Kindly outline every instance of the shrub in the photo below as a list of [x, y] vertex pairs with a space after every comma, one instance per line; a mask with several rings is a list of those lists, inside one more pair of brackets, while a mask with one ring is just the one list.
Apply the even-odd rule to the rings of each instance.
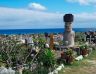
[[41, 51], [38, 56], [38, 62], [41, 63], [39, 62], [43, 63], [43, 66], [49, 68], [55, 67], [54, 66], [56, 62], [55, 56], [54, 52], [50, 49], [45, 48], [47, 49]]
[[66, 57], [65, 58], [66, 64], [72, 64], [74, 59], [73, 54], [73, 50], [72, 49], [68, 49], [66, 52]]

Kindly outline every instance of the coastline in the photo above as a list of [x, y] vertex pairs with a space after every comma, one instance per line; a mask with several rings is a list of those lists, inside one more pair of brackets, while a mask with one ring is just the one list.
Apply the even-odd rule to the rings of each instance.
[[[52, 28], [54, 29], [50, 28], [52, 29], [0, 29], [0, 34], [33, 34], [46, 33], [44, 32], [51, 33], [63, 33], [64, 32], [64, 28]], [[94, 31], [96, 31], [96, 28], [74, 28], [72, 29], [76, 32], [87, 32], [91, 30]]]

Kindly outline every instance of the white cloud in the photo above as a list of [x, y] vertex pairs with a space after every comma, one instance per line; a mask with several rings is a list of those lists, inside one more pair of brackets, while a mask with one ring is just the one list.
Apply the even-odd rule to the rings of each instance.
[[28, 7], [29, 9], [38, 10], [45, 10], [48, 9], [44, 6], [38, 3], [29, 3]]
[[96, 4], [96, 0], [66, 0], [66, 1], [74, 3], [75, 1], [75, 3], [79, 3], [81, 5], [93, 5], [94, 4], [95, 5]]
[[63, 25], [62, 14], [56, 13], [50, 13], [38, 11], [23, 9], [18, 9], [8, 8], [4, 8], [0, 7], [0, 27], [1, 29], [8, 28], [31, 28], [29, 29], [38, 28], [52, 28], [63, 27], [63, 26], [62, 23]]
[[[26, 28], [27, 29], [46, 28], [63, 28], [64, 26], [63, 19], [63, 15], [65, 14], [57, 13], [53, 13], [38, 11], [24, 9], [20, 9], [8, 8], [0, 7], [0, 29], [22, 29]], [[76, 28], [81, 27], [91, 27], [96, 28], [96, 13], [80, 13], [76, 14], [73, 15], [75, 15], [74, 24], [73, 22], [73, 27], [78, 27]]]
[[92, 27], [90, 28], [96, 28], [96, 13], [95, 12], [93, 13], [84, 13], [74, 14], [75, 16], [75, 20], [74, 20], [76, 25], [77, 24], [79, 25], [76, 27], [90, 27], [88, 28]]

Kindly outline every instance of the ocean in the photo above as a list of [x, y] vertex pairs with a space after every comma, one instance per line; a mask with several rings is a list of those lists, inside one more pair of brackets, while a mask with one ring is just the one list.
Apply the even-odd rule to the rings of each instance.
[[[0, 30], [0, 34], [25, 34], [38, 33], [46, 33], [44, 32], [51, 33], [63, 33], [64, 32], [64, 28], [56, 28], [52, 29], [2, 29]], [[92, 30], [92, 31], [96, 31], [96, 28], [74, 28], [72, 29], [76, 32], [86, 32]]]

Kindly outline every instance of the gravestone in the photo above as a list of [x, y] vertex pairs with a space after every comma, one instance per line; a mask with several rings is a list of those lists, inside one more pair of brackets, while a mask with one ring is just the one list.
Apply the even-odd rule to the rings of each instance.
[[67, 47], [74, 47], [75, 42], [74, 44], [75, 33], [72, 29], [72, 24], [74, 17], [72, 14], [65, 14], [63, 18], [64, 22], [65, 22], [65, 26], [64, 37], [64, 46]]
[[89, 31], [90, 32], [85, 32], [85, 41], [91, 43], [95, 43], [96, 41], [96, 37], [95, 32]]

